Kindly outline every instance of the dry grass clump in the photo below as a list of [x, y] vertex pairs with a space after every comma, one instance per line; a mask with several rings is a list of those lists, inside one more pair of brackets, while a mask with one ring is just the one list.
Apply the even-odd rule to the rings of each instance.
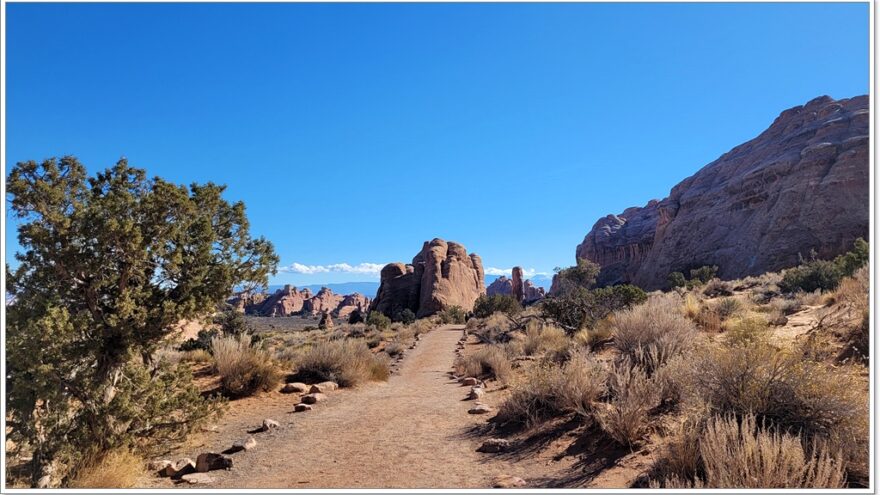
[[522, 353], [527, 356], [542, 354], [556, 355], [566, 350], [570, 346], [570, 341], [564, 330], [556, 326], [532, 320], [527, 323], [525, 334], [525, 338], [521, 341], [522, 349]]
[[212, 363], [214, 358], [209, 352], [203, 349], [196, 349], [193, 350], [181, 352], [179, 359], [181, 362], [185, 362], [197, 364], [205, 364]]
[[583, 347], [588, 349], [592, 349], [597, 346], [610, 340], [613, 336], [613, 328], [612, 317], [610, 316], [599, 321], [591, 328], [584, 328], [575, 333], [572, 337], [574, 344], [578, 347]]
[[725, 320], [735, 316], [743, 309], [742, 304], [736, 299], [732, 297], [727, 297], [719, 301], [715, 306], [715, 310], [721, 319]]
[[740, 324], [730, 329], [722, 345], [708, 346], [694, 354], [689, 378], [684, 381], [690, 399], [704, 403], [712, 413], [723, 415], [734, 414], [740, 417], [747, 414], [754, 414], [769, 425], [791, 434], [800, 433], [805, 439], [829, 442], [842, 451], [850, 478], [860, 479], [867, 474], [868, 443], [868, 416], [867, 383], [859, 377], [856, 368], [845, 366], [835, 367], [824, 363], [803, 359], [802, 355], [787, 349], [776, 348], [770, 341], [766, 328], [755, 320], [741, 319]]
[[561, 365], [549, 361], [545, 361], [530, 368], [523, 379], [513, 385], [511, 392], [500, 407], [498, 417], [501, 422], [532, 426], [548, 418], [568, 413], [575, 413], [586, 418], [592, 418], [600, 401], [605, 395], [607, 390], [608, 370], [588, 352], [576, 350], [571, 353], [569, 360]]
[[138, 486], [138, 482], [147, 475], [143, 459], [128, 450], [121, 449], [111, 451], [85, 463], [68, 483], [67, 488], [107, 488], [126, 489]]
[[251, 335], [247, 334], [214, 337], [211, 342], [215, 371], [221, 376], [220, 384], [225, 394], [234, 397], [248, 396], [260, 391], [267, 391], [275, 387], [280, 380], [281, 375], [274, 362], [269, 352], [261, 347], [252, 345]]
[[320, 342], [303, 350], [295, 360], [298, 375], [305, 380], [323, 381], [328, 380], [337, 382], [341, 387], [351, 387], [369, 381], [386, 381], [390, 373], [387, 360], [380, 355], [374, 355], [362, 339], [347, 339], [331, 341]]
[[562, 367], [557, 385], [558, 389], [557, 395], [560, 409], [567, 411], [572, 411], [584, 417], [591, 418], [596, 409], [596, 405], [607, 392], [608, 370], [588, 352], [578, 350], [572, 352], [570, 358]]
[[723, 319], [721, 313], [715, 308], [704, 306], [697, 315], [693, 319], [694, 323], [702, 330], [708, 333], [719, 333], [722, 329]]
[[[697, 436], [689, 432], [687, 452], [675, 452], [686, 456], [690, 465], [694, 459], [693, 455], [698, 454], [694, 471], [680, 473], [674, 472], [663, 482], [651, 482], [651, 488], [795, 488], [840, 488], [844, 486], [845, 476], [842, 464], [836, 460], [840, 455], [827, 449], [824, 445], [814, 442], [805, 449], [805, 443], [800, 436], [788, 434], [772, 427], [758, 426], [754, 415], [746, 414], [740, 419], [732, 415], [712, 417]], [[691, 467], [679, 466], [686, 470]]]
[[630, 446], [638, 444], [644, 437], [648, 430], [648, 418], [650, 411], [660, 405], [661, 399], [661, 388], [651, 379], [643, 368], [626, 361], [614, 364], [608, 376], [608, 386], [613, 400], [596, 410], [596, 417], [602, 429], [613, 439], [623, 445]]
[[[619, 313], [614, 316], [613, 324], [614, 328], [613, 332], [615, 344], [623, 356], [635, 363], [647, 367], [648, 373], [664, 364], [669, 358], [681, 352], [693, 343], [696, 333], [694, 324], [682, 315], [680, 299], [674, 293], [650, 298], [643, 304]], [[645, 359], [651, 357], [651, 362]]]
[[701, 310], [701, 306], [700, 301], [696, 296], [691, 293], [687, 293], [684, 297], [683, 306], [683, 311], [685, 316], [689, 318], [693, 319], [699, 314]]
[[554, 416], [562, 414], [559, 398], [559, 385], [562, 380], [562, 371], [559, 366], [548, 363], [544, 363], [530, 368], [526, 378], [512, 386], [511, 392], [500, 406], [497, 415], [497, 420], [504, 424], [513, 424], [530, 427]]
[[514, 328], [515, 324], [513, 320], [504, 313], [497, 312], [483, 319], [473, 318], [468, 321], [467, 326], [468, 332], [477, 336], [481, 342], [488, 343], [497, 343], [509, 340], [509, 332]]
[[457, 358], [454, 365], [455, 372], [460, 375], [479, 378], [484, 380], [492, 377], [503, 384], [507, 384], [512, 376], [512, 368], [505, 349], [498, 345], [493, 344], [482, 348], [470, 355]]
[[731, 283], [714, 278], [708, 282], [704, 288], [703, 294], [711, 298], [723, 296], [729, 296], [733, 294]]

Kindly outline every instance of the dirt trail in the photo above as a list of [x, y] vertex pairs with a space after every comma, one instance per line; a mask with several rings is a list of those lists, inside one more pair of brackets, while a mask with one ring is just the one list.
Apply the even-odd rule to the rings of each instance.
[[494, 476], [506, 474], [527, 478], [524, 469], [535, 470], [533, 463], [511, 463], [495, 456], [474, 452], [483, 439], [470, 433], [474, 426], [485, 423], [486, 417], [467, 413], [473, 402], [463, 400], [469, 389], [451, 380], [447, 373], [453, 364], [455, 344], [462, 335], [462, 326], [445, 326], [425, 334], [416, 348], [408, 353], [398, 373], [384, 383], [330, 393], [327, 401], [318, 404], [311, 412], [291, 413], [297, 399], [292, 396], [276, 396], [239, 405], [222, 419], [223, 424], [197, 451], [220, 451], [229, 446], [230, 435], [245, 438], [247, 430], [259, 426], [263, 418], [275, 418], [283, 427], [271, 432], [253, 434], [259, 443], [253, 451], [233, 453], [233, 470], [210, 472], [215, 481], [208, 488], [488, 488]]

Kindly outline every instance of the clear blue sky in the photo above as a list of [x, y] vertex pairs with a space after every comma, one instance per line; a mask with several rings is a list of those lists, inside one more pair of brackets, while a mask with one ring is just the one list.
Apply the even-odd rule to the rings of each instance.
[[[667, 195], [671, 187], [732, 147], [757, 135], [783, 110], [824, 94], [840, 99], [869, 92], [868, 4], [256, 4], [8, 4], [7, 9], [7, 167], [18, 161], [74, 154], [93, 171], [112, 165], [123, 154], [135, 166], [180, 183], [213, 181], [228, 184], [227, 198], [246, 202], [254, 233], [272, 239], [284, 265], [378, 264], [411, 258], [427, 238], [440, 237], [458, 241], [482, 256], [486, 267], [507, 268], [517, 264], [542, 272], [573, 263], [575, 247], [599, 217]], [[375, 275], [318, 269], [318, 274], [280, 273], [272, 282], [304, 284], [375, 279]], [[8, 231], [7, 249], [17, 250], [14, 232]]]

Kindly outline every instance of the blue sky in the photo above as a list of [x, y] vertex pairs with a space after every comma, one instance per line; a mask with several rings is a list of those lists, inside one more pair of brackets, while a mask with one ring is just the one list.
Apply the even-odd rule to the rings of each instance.
[[[272, 283], [307, 284], [376, 279], [375, 265], [412, 258], [424, 240], [439, 237], [458, 241], [482, 256], [486, 268], [507, 269], [517, 264], [541, 273], [574, 262], [574, 249], [599, 217], [666, 196], [671, 187], [732, 147], [757, 135], [783, 110], [824, 94], [840, 99], [869, 92], [868, 4], [80, 4], [8, 4], [7, 9], [7, 168], [18, 161], [74, 154], [93, 171], [112, 165], [121, 156], [152, 174], [183, 183], [211, 181], [228, 184], [227, 199], [246, 201], [253, 233], [272, 239], [286, 269]], [[7, 231], [7, 250], [17, 250], [14, 232]]]

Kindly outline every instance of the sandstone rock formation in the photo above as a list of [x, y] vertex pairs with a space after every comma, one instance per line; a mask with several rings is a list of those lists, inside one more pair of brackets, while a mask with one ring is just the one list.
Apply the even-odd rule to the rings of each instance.
[[308, 288], [300, 290], [290, 285], [286, 285], [270, 296], [244, 293], [234, 296], [228, 302], [238, 309], [249, 314], [264, 316], [289, 316], [301, 314], [316, 316], [329, 312], [339, 318], [347, 318], [353, 311], [358, 310], [364, 311], [369, 307], [370, 299], [358, 293], [351, 294], [346, 296], [334, 294], [331, 289], [325, 287], [313, 295]]
[[371, 300], [367, 297], [356, 292], [355, 293], [344, 296], [335, 311], [337, 318], [343, 319], [347, 320], [353, 311], [359, 311], [365, 314], [369, 306]]
[[344, 298], [343, 296], [335, 294], [328, 287], [322, 287], [314, 296], [305, 300], [302, 307], [303, 312], [312, 316], [316, 316], [325, 312], [335, 311]]
[[393, 263], [386, 265], [381, 272], [380, 286], [375, 299], [370, 306], [371, 311], [379, 311], [389, 316], [405, 309], [410, 309], [419, 317], [427, 316], [452, 306], [459, 306], [468, 311], [472, 310], [475, 299], [485, 293], [484, 274], [480, 257], [474, 253], [468, 255], [464, 246], [454, 242], [448, 242], [441, 239], [435, 239], [424, 243], [422, 250], [414, 257], [411, 264]]
[[520, 302], [526, 304], [542, 299], [545, 295], [544, 288], [536, 286], [529, 280], [523, 280], [523, 272], [521, 267], [514, 267], [512, 271], [513, 278], [509, 279], [505, 276], [501, 276], [490, 284], [487, 289], [487, 295], [510, 295], [516, 298]]
[[609, 215], [599, 220], [576, 250], [576, 257], [592, 260], [602, 267], [598, 282], [602, 285], [629, 282], [650, 290], [664, 287], [669, 273], [707, 264], [719, 266], [719, 278], [730, 279], [777, 270], [798, 264], [800, 254], [806, 255], [814, 249], [820, 257], [832, 257], [850, 249], [855, 238], [869, 236], [869, 113], [867, 96], [838, 100], [823, 96], [782, 112], [769, 128], [752, 140], [736, 147], [674, 187], [668, 197], [660, 201], [652, 200], [645, 206], [628, 208], [619, 215]]

